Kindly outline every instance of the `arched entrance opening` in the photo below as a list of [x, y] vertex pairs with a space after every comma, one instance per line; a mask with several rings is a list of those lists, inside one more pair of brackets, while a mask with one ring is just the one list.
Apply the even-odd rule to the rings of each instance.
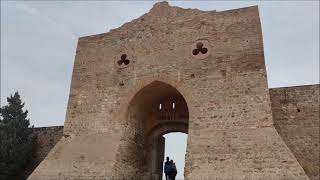
[[[179, 132], [171, 132], [164, 135], [163, 136], [165, 139], [165, 151], [164, 162], [166, 161], [166, 157], [168, 157], [174, 161], [177, 169], [176, 179], [179, 180], [184, 179], [185, 156], [186, 154], [187, 140], [188, 134]], [[165, 180], [165, 174], [163, 173], [162, 179]]]
[[189, 113], [187, 104], [184, 98], [178, 90], [170, 85], [159, 81], [155, 81], [142, 89], [137, 93], [129, 104], [127, 118], [126, 135], [125, 139], [127, 143], [127, 149], [123, 155], [128, 158], [122, 160], [126, 163], [126, 168], [131, 168], [134, 173], [144, 179], [162, 179], [163, 164], [165, 145], [165, 139], [162, 135], [172, 132], [182, 132], [187, 134], [188, 132]]

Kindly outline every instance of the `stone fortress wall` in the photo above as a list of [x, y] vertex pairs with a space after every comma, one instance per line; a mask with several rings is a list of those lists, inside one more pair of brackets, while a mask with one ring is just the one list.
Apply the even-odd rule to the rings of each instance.
[[[297, 159], [304, 170], [311, 180], [318, 180], [320, 177], [319, 168], [320, 170], [320, 161], [319, 157], [320, 149], [319, 139], [320, 135], [319, 126], [319, 96], [320, 84], [316, 85], [311, 85], [290, 87], [274, 88], [269, 89], [272, 110], [275, 126], [278, 132]], [[62, 136], [63, 132], [63, 126], [58, 126], [56, 127], [49, 127], [35, 128], [38, 138], [38, 147], [32, 162], [28, 167], [26, 174], [28, 175], [36, 168]]]
[[320, 152], [320, 148], [319, 113], [319, 97], [320, 84], [316, 85], [300, 86], [292, 87], [276, 88], [270, 89], [270, 95], [274, 124], [278, 132], [297, 159], [304, 170], [311, 180], [316, 180], [320, 179], [319, 173], [320, 165], [320, 160], [319, 156]]
[[[58, 179], [136, 179], [145, 175], [144, 179], [159, 179], [158, 164], [148, 162], [162, 154], [159, 150], [164, 141], [154, 144], [149, 139], [174, 129], [181, 131], [187, 126], [188, 136], [185, 172], [185, 179], [308, 179], [307, 175], [295, 157], [276, 130], [273, 118], [264, 60], [263, 43], [258, 7], [256, 6], [219, 12], [215, 11], [204, 11], [169, 6], [167, 2], [155, 3], [150, 12], [107, 33], [84, 37], [79, 39], [76, 53], [66, 117], [62, 138], [30, 176], [30, 180]], [[178, 99], [184, 106], [176, 116], [172, 116], [172, 111], [166, 111], [166, 115], [152, 111], [162, 102], [171, 102]], [[153, 117], [182, 117], [174, 126], [165, 119], [159, 121]], [[150, 119], [157, 120], [146, 126]]]
[[45, 158], [49, 152], [56, 144], [61, 138], [63, 134], [63, 126], [53, 126], [49, 127], [40, 127], [34, 128], [34, 134], [35, 132], [37, 138], [35, 154], [34, 154], [25, 170], [21, 175], [21, 177], [25, 177], [22, 179], [26, 179], [34, 170], [40, 163], [41, 161], [45, 159]]

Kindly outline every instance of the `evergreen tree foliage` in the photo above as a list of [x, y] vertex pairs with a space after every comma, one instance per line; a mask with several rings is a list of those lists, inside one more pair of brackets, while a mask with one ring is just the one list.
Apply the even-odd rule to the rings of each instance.
[[16, 176], [24, 169], [30, 158], [34, 152], [35, 144], [35, 138], [33, 134], [33, 127], [34, 126], [30, 127], [30, 122], [28, 118], [27, 119], [28, 111], [23, 111], [24, 104], [21, 100], [18, 91], [14, 95], [7, 98], [7, 102], [8, 104], [0, 108], [0, 179], [16, 179]]

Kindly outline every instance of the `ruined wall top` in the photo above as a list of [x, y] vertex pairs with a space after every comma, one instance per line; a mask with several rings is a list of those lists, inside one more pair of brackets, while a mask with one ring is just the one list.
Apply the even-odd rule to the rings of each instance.
[[[178, 23], [182, 23], [182, 18], [188, 18], [190, 23], [194, 18], [193, 16], [197, 16], [196, 18], [199, 19], [199, 23], [201, 24], [205, 23], [206, 19], [218, 14], [221, 15], [226, 16], [241, 15], [240, 12], [255, 9], [255, 11], [258, 11], [258, 5], [241, 8], [219, 11], [214, 10], [206, 11], [201, 10], [193, 8], [193, 9], [190, 8], [186, 9], [179, 7], [175, 6], [171, 6], [167, 1], [163, 1], [154, 4], [150, 11], [135, 19], [129, 22], [124, 23], [123, 25], [119, 27], [114, 29], [110, 29], [110, 31], [105, 33], [98, 34], [80, 37], [81, 40], [89, 38], [90, 39], [99, 39], [103, 37], [108, 36], [117, 35], [123, 40], [128, 37], [127, 35], [134, 32], [142, 30], [145, 31], [149, 28], [141, 29], [144, 25], [150, 28], [149, 30], [158, 30], [167, 28], [162, 26], [164, 22], [171, 23], [176, 20]], [[123, 29], [130, 30], [126, 32], [122, 32]], [[130, 37], [135, 37], [132, 33]], [[160, 26], [155, 26], [158, 24]]]

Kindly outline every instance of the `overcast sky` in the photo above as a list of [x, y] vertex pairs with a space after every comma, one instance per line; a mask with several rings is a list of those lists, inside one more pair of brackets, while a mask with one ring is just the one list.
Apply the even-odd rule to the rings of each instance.
[[[15, 2], [1, 1], [1, 105], [5, 104], [5, 98], [18, 89], [29, 110], [32, 124], [39, 126], [63, 125], [66, 109], [77, 41], [79, 37], [106, 32], [136, 18], [149, 11], [155, 2], [144, 1], [132, 2], [122, 2], [100, 1], [95, 2], [83, 1], [52, 2], [46, 1], [22, 2]], [[242, 1], [228, 2], [216, 1], [194, 2], [190, 1], [184, 2], [174, 1], [169, 4], [186, 8], [195, 8], [203, 10], [215, 10], [219, 11], [255, 5], [259, 5], [264, 41], [265, 59], [267, 67], [269, 87], [279, 87], [319, 83], [319, 2], [315, 1], [300, 2], [296, 1], [278, 2], [260, 2]]]
[[[35, 1], [25, 1], [15, 2], [1, 1], [1, 105], [5, 105], [6, 97], [18, 90], [26, 104], [32, 124], [36, 126], [44, 126], [63, 125], [67, 104], [72, 71], [77, 41], [79, 37], [107, 32], [148, 12], [155, 2], [145, 1], [131, 2], [91, 1], [71, 1], [63, 2]], [[185, 2], [173, 1], [168, 4], [185, 8], [196, 8], [202, 10], [214, 10], [221, 11], [255, 5], [259, 6], [264, 42], [265, 59], [267, 67], [269, 87], [279, 87], [312, 84], [319, 83], [319, 1], [313, 1], [302, 2], [296, 1], [288, 1], [284, 2], [272, 1], [265, 2], [241, 1], [228, 2], [218, 1], [189, 1]]]

